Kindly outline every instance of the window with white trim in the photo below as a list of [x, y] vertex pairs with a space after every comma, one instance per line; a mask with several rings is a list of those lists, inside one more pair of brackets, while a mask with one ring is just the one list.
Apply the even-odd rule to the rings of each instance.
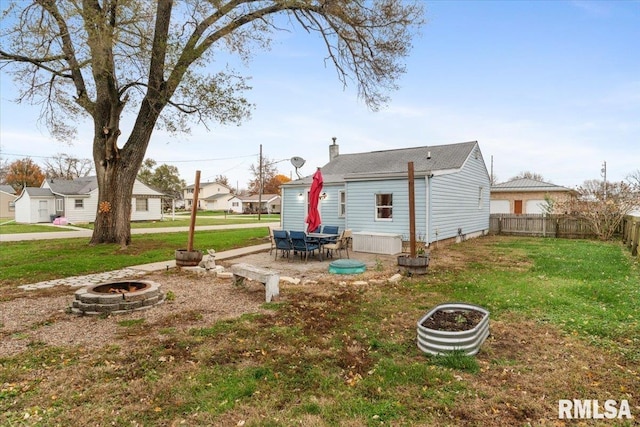
[[344, 218], [346, 214], [346, 193], [344, 190], [340, 190], [342, 191], [339, 191], [339, 202], [338, 206], [339, 210], [338, 215], [339, 217]]
[[376, 212], [375, 217], [376, 221], [391, 221], [393, 213], [393, 200], [392, 193], [379, 193], [375, 194]]
[[148, 211], [148, 199], [146, 198], [136, 198], [136, 211]]
[[58, 212], [62, 212], [63, 210], [64, 205], [63, 204], [63, 199], [61, 198], [59, 198], [55, 200], [56, 206], [56, 211]]
[[77, 209], [83, 209], [84, 207], [84, 200], [82, 199], [75, 199], [74, 202], [74, 207]]

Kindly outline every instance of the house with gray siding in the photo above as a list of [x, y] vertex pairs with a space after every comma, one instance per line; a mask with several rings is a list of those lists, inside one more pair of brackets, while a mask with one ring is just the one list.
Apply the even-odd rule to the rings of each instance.
[[[409, 209], [408, 164], [414, 162], [414, 184], [416, 237], [427, 246], [437, 241], [458, 241], [487, 234], [489, 227], [490, 193], [490, 178], [478, 142], [474, 141], [445, 145], [427, 146], [349, 154], [340, 154], [338, 145], [334, 142], [329, 148], [330, 162], [321, 167], [324, 183], [318, 205], [323, 225], [338, 225], [340, 230], [351, 229], [354, 234], [354, 250], [360, 249], [367, 252], [398, 253], [398, 239], [409, 240]], [[284, 230], [306, 230], [305, 220], [309, 205], [308, 197], [312, 179], [311, 175], [282, 185], [282, 201], [281, 224]]]

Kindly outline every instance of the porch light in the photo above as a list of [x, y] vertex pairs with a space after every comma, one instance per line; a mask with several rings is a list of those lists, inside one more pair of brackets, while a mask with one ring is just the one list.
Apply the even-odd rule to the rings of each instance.
[[325, 200], [328, 196], [326, 192], [323, 192], [320, 196], [319, 198], [322, 200]]

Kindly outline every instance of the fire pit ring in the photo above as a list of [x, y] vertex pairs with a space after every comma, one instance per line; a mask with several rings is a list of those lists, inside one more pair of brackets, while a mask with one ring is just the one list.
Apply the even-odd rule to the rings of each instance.
[[117, 281], [100, 283], [76, 290], [71, 309], [72, 313], [82, 315], [121, 314], [148, 309], [164, 302], [165, 296], [161, 290], [161, 285], [155, 282], [146, 280], [132, 280], [130, 281]]

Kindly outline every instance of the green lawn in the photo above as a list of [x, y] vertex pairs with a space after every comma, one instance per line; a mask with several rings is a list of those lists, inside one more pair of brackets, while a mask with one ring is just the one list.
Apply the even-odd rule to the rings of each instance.
[[47, 232], [70, 231], [67, 228], [48, 225], [30, 224], [18, 224], [14, 222], [4, 222], [0, 221], [0, 234], [11, 234], [26, 233]]
[[[30, 283], [64, 277], [108, 271], [129, 266], [167, 260], [176, 258], [173, 251], [187, 247], [187, 232], [135, 235], [131, 245], [124, 250], [118, 245], [103, 245], [89, 246], [86, 238], [12, 242], [5, 242], [0, 245], [0, 287]], [[204, 250], [212, 248], [220, 251], [267, 242], [268, 229], [260, 227], [247, 229], [207, 231], [198, 231], [194, 238], [194, 248]]]
[[[210, 215], [199, 215], [196, 218], [196, 226], [239, 224], [266, 222], [274, 222], [279, 221], [280, 215], [262, 215], [259, 222], [257, 215], [228, 215], [225, 219], [224, 214]], [[6, 221], [0, 221], [0, 234], [9, 234], [70, 231], [70, 229], [63, 226], [55, 226], [40, 224], [18, 224], [7, 219]], [[190, 224], [190, 219], [189, 215], [176, 215], [174, 219], [170, 216], [160, 221], [151, 221], [131, 222], [131, 229], [140, 228], [188, 227]], [[76, 227], [93, 229], [93, 224], [70, 224]]]
[[[198, 314], [188, 311], [151, 323], [134, 319], [115, 323], [121, 339], [96, 351], [73, 346], [53, 348], [35, 340], [27, 351], [15, 356], [0, 358], [0, 425], [76, 425], [90, 419], [96, 425], [393, 426], [531, 426], [574, 425], [633, 426], [640, 415], [640, 314], [640, 271], [620, 243], [549, 239], [485, 237], [434, 250], [428, 275], [404, 279], [398, 283], [376, 282], [357, 284], [353, 280], [375, 277], [374, 273], [325, 279], [311, 285], [283, 285], [281, 301], [264, 305], [269, 314], [253, 314], [213, 323], [198, 322]], [[432, 307], [444, 301], [466, 301], [491, 310], [491, 335], [477, 356], [428, 357], [415, 348], [416, 320]], [[635, 419], [578, 422], [558, 420], [558, 399], [628, 399]], [[380, 265], [380, 274], [389, 277], [398, 267]], [[156, 243], [138, 247], [139, 257]], [[26, 255], [17, 262], [24, 266], [30, 260]], [[96, 325], [111, 319], [93, 319]], [[116, 256], [114, 247], [104, 255]], [[187, 321], [193, 326], [181, 329]], [[46, 332], [47, 324], [37, 326]]]

